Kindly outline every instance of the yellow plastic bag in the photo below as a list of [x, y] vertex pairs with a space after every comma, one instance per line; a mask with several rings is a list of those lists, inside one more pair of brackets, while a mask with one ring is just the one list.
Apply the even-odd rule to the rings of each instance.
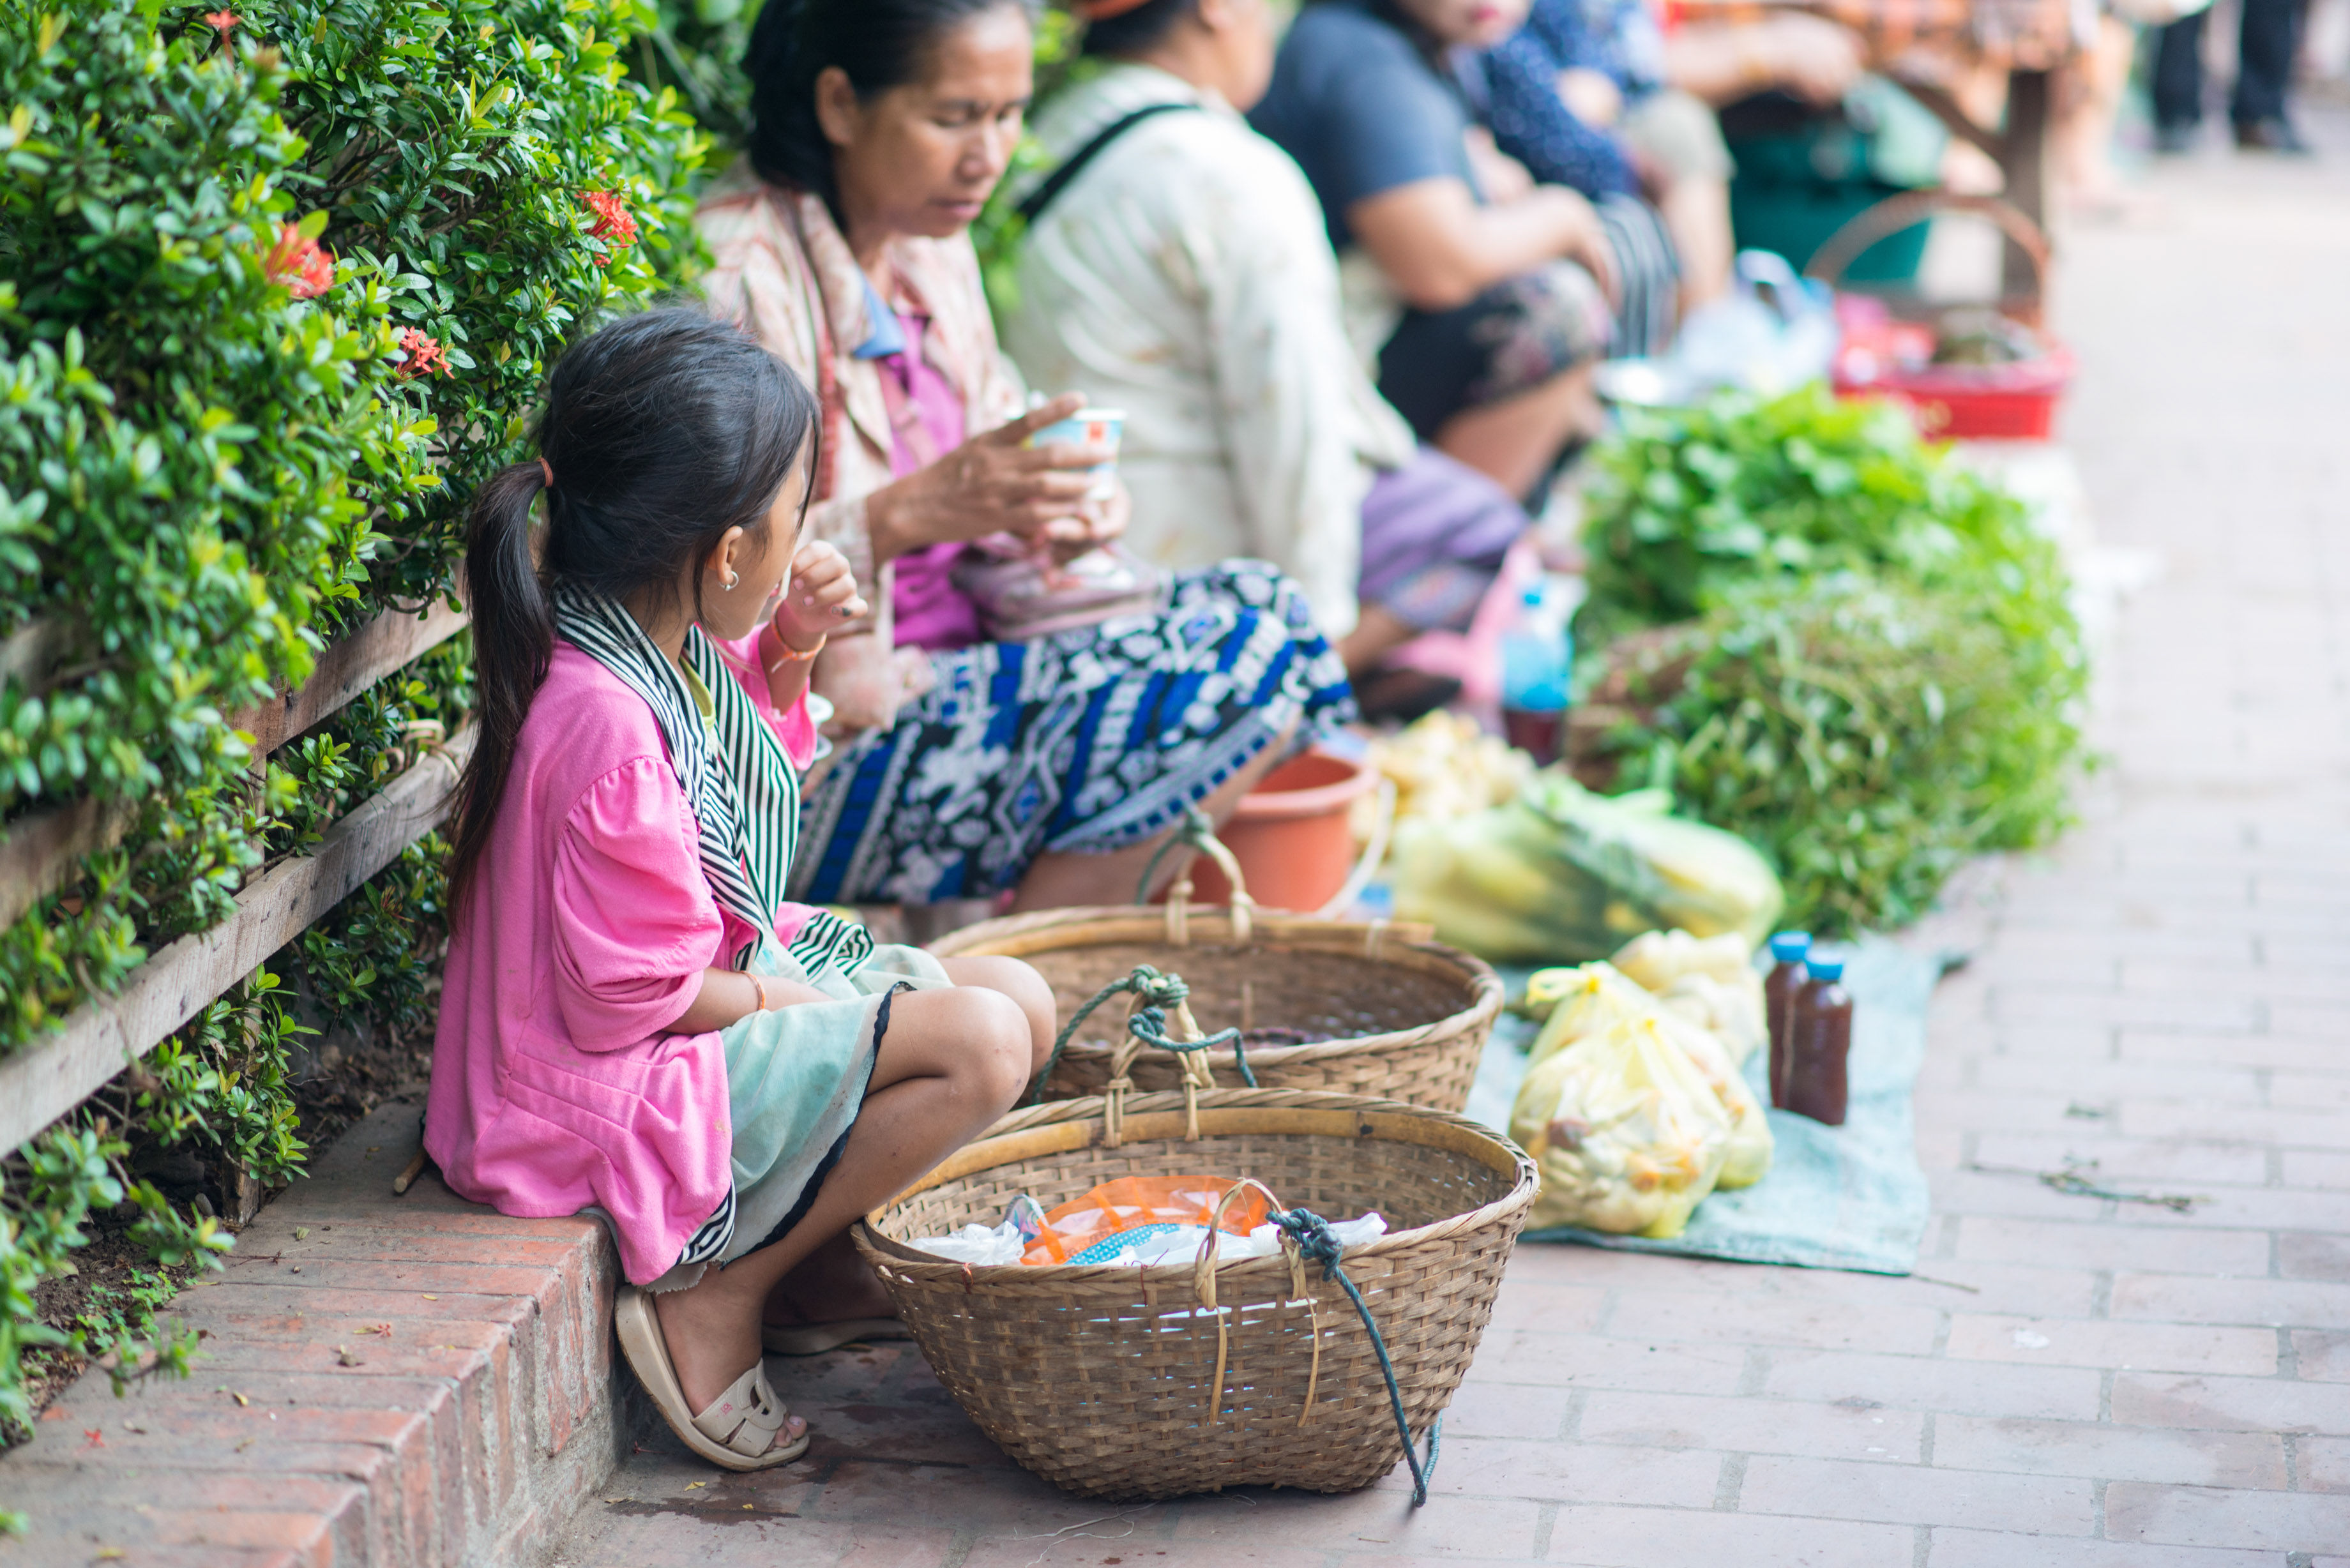
[[1699, 939], [1681, 929], [1651, 931], [1633, 940], [1615, 955], [1611, 962], [1624, 975], [1659, 998], [1668, 1008], [1685, 1014], [1710, 1031], [1729, 1053], [1734, 1064], [1742, 1065], [1768, 1039], [1762, 980], [1751, 961], [1754, 946], [1734, 932]]
[[1549, 1020], [1529, 1052], [1530, 1072], [1546, 1059], [1619, 1023], [1654, 1022], [1672, 1046], [1681, 1051], [1719, 1102], [1730, 1128], [1718, 1185], [1726, 1189], [1752, 1185], [1768, 1173], [1775, 1146], [1763, 1110], [1724, 1044], [1711, 1031], [1605, 961], [1572, 968], [1537, 971], [1529, 981], [1528, 1002], [1550, 1005]]
[[1530, 1070], [1513, 1112], [1511, 1136], [1535, 1158], [1543, 1182], [1528, 1222], [1534, 1227], [1566, 1224], [1608, 1232], [1665, 1239], [1681, 1233], [1694, 1207], [1714, 1188], [1730, 1143], [1731, 1126], [1723, 1106], [1683, 1050], [1666, 1038], [1657, 1018], [1619, 1022], [1549, 1056]]

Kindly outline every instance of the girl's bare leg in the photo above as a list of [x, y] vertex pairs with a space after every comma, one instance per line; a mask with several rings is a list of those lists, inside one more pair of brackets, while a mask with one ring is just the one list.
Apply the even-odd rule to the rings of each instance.
[[[846, 1229], [821, 1242], [769, 1293], [763, 1312], [763, 1322], [782, 1326], [895, 1315], [887, 1291], [856, 1251]], [[1008, 997], [1020, 1007], [1029, 1024], [1029, 1077], [1043, 1068], [1057, 1027], [1053, 991], [1035, 969], [1016, 959], [995, 957], [946, 958], [941, 965], [957, 986], [983, 988]]]
[[[895, 998], [868, 1092], [839, 1162], [824, 1181], [806, 1217], [779, 1241], [705, 1275], [696, 1286], [652, 1297], [671, 1357], [691, 1408], [701, 1411], [762, 1355], [759, 1334], [762, 1305], [776, 1282], [814, 1251], [983, 1130], [1024, 1091], [1035, 1054], [1033, 1024], [1022, 1004], [993, 989], [961, 987], [904, 992]], [[795, 1417], [775, 1438], [780, 1443], [795, 1440], [805, 1426]]]
[[[1168, 835], [1132, 848], [1100, 854], [1051, 851], [1038, 857], [1021, 883], [1012, 906], [1013, 913], [1078, 906], [1123, 905], [1134, 902], [1140, 876]], [[1219, 826], [1229, 819], [1243, 797], [1277, 763], [1289, 758], [1294, 728], [1286, 731], [1234, 775], [1199, 804], [1211, 822]], [[1174, 880], [1181, 857], [1170, 854], [1163, 860], [1149, 892], [1154, 897]]]

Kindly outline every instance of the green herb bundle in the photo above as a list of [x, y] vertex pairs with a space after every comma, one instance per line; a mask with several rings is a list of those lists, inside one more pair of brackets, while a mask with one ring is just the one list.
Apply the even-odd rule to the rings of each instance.
[[1928, 910], [1951, 870], [1973, 854], [2037, 846], [2065, 826], [2087, 670], [2057, 554], [2013, 502], [1920, 443], [1899, 411], [1804, 392], [1771, 401], [1728, 397], [1696, 411], [1636, 415], [1603, 458], [1587, 533], [1593, 593], [1581, 628], [1600, 643], [1574, 731], [1577, 771], [1617, 787], [1666, 786], [1685, 813], [1747, 837], [1771, 857], [1785, 882], [1790, 919], [1826, 932], [1903, 925]]

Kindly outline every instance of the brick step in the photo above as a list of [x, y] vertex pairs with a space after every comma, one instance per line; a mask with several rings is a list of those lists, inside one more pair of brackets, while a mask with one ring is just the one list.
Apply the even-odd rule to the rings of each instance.
[[33, 1440], [0, 1459], [0, 1505], [29, 1515], [30, 1534], [5, 1548], [10, 1566], [120, 1562], [128, 1568], [509, 1568], [540, 1560], [577, 1508], [613, 1469], [642, 1420], [632, 1379], [618, 1378], [609, 1315], [619, 1264], [603, 1227], [585, 1219], [512, 1220], [458, 1199], [431, 1173], [398, 1198], [390, 1184], [416, 1149], [417, 1107], [394, 1104], [354, 1127], [242, 1233], [226, 1268], [183, 1292], [165, 1313], [205, 1332], [193, 1377], [145, 1381], [118, 1401], [103, 1371], [87, 1373], [36, 1422]]

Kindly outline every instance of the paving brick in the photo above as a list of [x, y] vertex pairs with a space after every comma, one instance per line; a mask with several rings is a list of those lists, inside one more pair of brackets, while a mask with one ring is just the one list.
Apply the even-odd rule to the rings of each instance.
[[1781, 1351], [1773, 1353], [1764, 1391], [1772, 1397], [1814, 1402], [1852, 1401], [1863, 1408], [1944, 1411], [2062, 1418], [2095, 1419], [2099, 1409], [2100, 1376], [2093, 1368], [2059, 1366], [2011, 1367], [1935, 1358]]
[[1767, 1453], [1915, 1463], [1921, 1454], [1923, 1417], [1914, 1412], [1775, 1400], [1654, 1394], [1594, 1393], [1586, 1397], [1575, 1435], [1585, 1441], [1747, 1453]]
[[1915, 1532], [1908, 1528], [1825, 1520], [1797, 1520], [1710, 1511], [1571, 1506], [1560, 1509], [1552, 1528], [1546, 1562], [1574, 1568], [1657, 1568], [1659, 1563], [1734, 1563], [1740, 1568], [1877, 1568], [1910, 1563]]
[[2340, 1043], [2309, 1037], [2286, 1035], [2272, 1028], [2260, 1033], [2221, 1036], [2142, 1030], [2122, 1027], [2116, 1046], [2117, 1059], [2124, 1064], [2206, 1063], [2253, 1070], [2322, 1070], [2336, 1066], [2344, 1060]]
[[2350, 1334], [2303, 1330], [2290, 1334], [2298, 1376], [2306, 1380], [2350, 1382]]
[[2288, 1481], [2283, 1439], [2272, 1435], [2192, 1431], [2119, 1426], [2111, 1423], [2043, 1421], [1945, 1415], [1936, 1417], [1933, 1462], [1937, 1467], [2102, 1479], [2126, 1479], [2243, 1488], [2283, 1488]]
[[2136, 1482], [2115, 1482], [2106, 1493], [2106, 1533], [2114, 1539], [2185, 1545], [2260, 1548], [2290, 1552], [2336, 1549], [2350, 1539], [2350, 1496], [2147, 1485]]
[[2210, 1230], [2171, 1225], [2088, 1220], [2074, 1222], [2030, 1220], [2003, 1216], [1967, 1215], [1960, 1221], [1956, 1254], [1959, 1258], [1994, 1262], [2023, 1262], [2055, 1257], [2079, 1266], [2104, 1269], [2126, 1268], [2240, 1275], [2266, 1273], [2270, 1261], [2271, 1239], [2265, 1231]]
[[1564, 1387], [1464, 1381], [1445, 1414], [1446, 1437], [1489, 1437], [1546, 1439], [1559, 1438], [1566, 1426], [1573, 1392]]
[[1264, 1548], [1294, 1546], [1444, 1559], [1531, 1559], [1544, 1505], [1530, 1501], [1452, 1499], [1415, 1511], [1405, 1495], [1376, 1489], [1345, 1496], [1320, 1496], [1286, 1491], [1250, 1491], [1185, 1501], [1176, 1513], [1173, 1541], [1208, 1545]]
[[2297, 1232], [2279, 1235], [2276, 1239], [2277, 1273], [2288, 1279], [2303, 1279], [2350, 1282], [2350, 1236]]
[[[1448, 1439], [1441, 1446], [1440, 1467], [1430, 1487], [1430, 1497], [1521, 1498], [1541, 1502], [1564, 1501], [1701, 1508], [1711, 1504], [1718, 1492], [1722, 1461], [1720, 1453], [1596, 1444], [1476, 1438]], [[1409, 1473], [1401, 1468], [1380, 1484], [1388, 1490], [1409, 1490]]]
[[2037, 1095], [2059, 1094], [2093, 1104], [2124, 1096], [2261, 1106], [2271, 1102], [2262, 1075], [2252, 1068], [2206, 1064], [2157, 1064], [2094, 1060], [2060, 1062], [2010, 1056], [1986, 1056], [1974, 1063], [1973, 1087], [1989, 1092], [2011, 1090]]
[[1249, 1547], [1229, 1542], [1169, 1542], [1088, 1534], [1083, 1538], [1037, 1542], [1026, 1540], [983, 1540], [974, 1545], [961, 1568], [1095, 1568], [1101, 1564], [1125, 1564], [1127, 1568], [1323, 1568], [1328, 1558], [1325, 1550], [1308, 1547]]
[[2241, 1430], [2350, 1435], [2350, 1401], [2337, 1385], [2272, 1377], [2180, 1376], [2126, 1372], [2113, 1377], [2111, 1418], [2121, 1424]]
[[1965, 1314], [1952, 1315], [1946, 1354], [1957, 1360], [2259, 1375], [2275, 1370], [2277, 1349], [2274, 1334], [2255, 1329]]
[[1928, 1568], [2279, 1568], [2281, 1559], [2275, 1552], [2166, 1546], [1937, 1527], [1931, 1532]]
[[1738, 1386], [1747, 1361], [1743, 1346], [1677, 1345], [1668, 1342], [1566, 1334], [1521, 1333], [1488, 1334], [1468, 1375], [1469, 1380], [1696, 1393], [1729, 1393]]
[[2283, 1182], [2287, 1187], [2327, 1189], [2350, 1191], [2350, 1154], [2341, 1154], [2290, 1150], [2283, 1153], [2281, 1162]]
[[2058, 1136], [1986, 1132], [1979, 1136], [1974, 1158], [1985, 1165], [2013, 1167], [2033, 1171], [2055, 1171], [2074, 1161], [2095, 1161], [2098, 1176], [2108, 1179], [2260, 1187], [2268, 1181], [2269, 1157], [2264, 1150], [2183, 1140], [2138, 1140], [2115, 1137], [2082, 1124], [2075, 1131]]
[[2284, 1147], [2334, 1149], [2350, 1148], [2350, 1118], [2321, 1108], [2256, 1108], [2147, 1100], [2124, 1100], [2121, 1109], [2119, 1127], [2126, 1136], [2145, 1137], [2182, 1137]]
[[1606, 1313], [1609, 1292], [1599, 1286], [1565, 1286], [1512, 1280], [1496, 1300], [1488, 1332], [1521, 1328], [1551, 1333], [1580, 1333], [1597, 1330]]
[[1650, 1336], [1662, 1340], [1734, 1341], [1755, 1344], [1917, 1354], [1930, 1350], [1939, 1327], [1939, 1314], [1929, 1308], [1884, 1306], [1863, 1314], [1835, 1302], [1790, 1302], [1719, 1293], [1642, 1291], [1618, 1290], [1608, 1326], [1618, 1337]]
[[[2350, 1327], [2350, 1285], [2308, 1281], [2199, 1279], [2180, 1275], [2118, 1274], [2114, 1282], [2111, 1310], [2115, 1317], [2204, 1324], [2245, 1324], [2293, 1327]], [[2212, 1370], [2246, 1370], [2215, 1366]]]
[[2095, 1529], [2095, 1488], [2085, 1480], [1947, 1469], [1918, 1466], [1758, 1456], [1748, 1460], [1740, 1494], [1740, 1511], [1861, 1520], [1906, 1524], [1952, 1524], [2058, 1534], [2091, 1534]]
[[2300, 1490], [2314, 1491], [2350, 1492], [2350, 1438], [2303, 1437], [2293, 1439], [2297, 1483]]

